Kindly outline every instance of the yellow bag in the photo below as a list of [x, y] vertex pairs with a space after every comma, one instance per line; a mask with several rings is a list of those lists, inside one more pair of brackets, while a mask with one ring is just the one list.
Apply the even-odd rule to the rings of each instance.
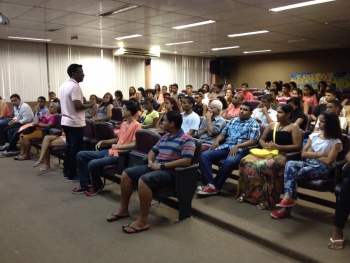
[[[265, 149], [255, 148], [250, 150], [250, 153], [257, 157], [262, 158], [270, 158], [278, 155], [279, 154], [279, 150], [271, 150]], [[277, 122], [276, 122], [274, 127], [273, 136], [273, 141], [275, 144], [275, 138], [277, 127]]]

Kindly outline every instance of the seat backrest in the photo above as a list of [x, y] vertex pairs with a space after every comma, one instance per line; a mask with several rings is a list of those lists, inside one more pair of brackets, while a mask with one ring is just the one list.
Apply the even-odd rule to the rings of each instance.
[[195, 164], [199, 163], [199, 160], [201, 152], [201, 147], [202, 145], [200, 140], [194, 138], [193, 140], [195, 141], [195, 145], [196, 149], [195, 150], [194, 157], [192, 159], [191, 164]]
[[60, 129], [62, 129], [61, 125], [61, 121], [62, 115], [60, 114], [56, 114], [54, 117], [55, 124], [53, 128]]
[[110, 139], [115, 138], [115, 136], [112, 123], [106, 122], [100, 122], [95, 124], [95, 133], [96, 131], [95, 138], [98, 140], [106, 140]]
[[112, 115], [111, 120], [118, 121], [116, 122], [121, 122], [123, 121], [122, 112], [122, 108], [120, 107], [115, 107], [113, 108], [112, 109]]
[[86, 125], [84, 128], [84, 137], [90, 139], [94, 139], [95, 137], [95, 122], [91, 119], [85, 119]]
[[345, 159], [345, 155], [349, 152], [350, 148], [350, 139], [348, 135], [344, 134], [342, 134], [342, 138], [341, 139], [343, 146], [343, 148], [341, 152], [339, 152], [337, 157], [337, 161]]
[[256, 88], [248, 88], [248, 89], [250, 92], [257, 91], [259, 90]]
[[265, 94], [261, 91], [254, 91], [252, 92], [253, 96], [260, 96]]
[[135, 135], [136, 137], [136, 150], [143, 153], [148, 154], [148, 153], [156, 143], [160, 140], [161, 136], [156, 132], [151, 130], [143, 129], [139, 130], [138, 130]]
[[307, 114], [306, 117], [306, 121], [302, 123], [301, 127], [300, 127], [303, 131], [307, 131], [311, 130], [311, 124], [312, 120], [311, 115]]
[[253, 106], [254, 109], [258, 107], [259, 104], [261, 104], [261, 101], [257, 100], [252, 100], [250, 101], [249, 101]]

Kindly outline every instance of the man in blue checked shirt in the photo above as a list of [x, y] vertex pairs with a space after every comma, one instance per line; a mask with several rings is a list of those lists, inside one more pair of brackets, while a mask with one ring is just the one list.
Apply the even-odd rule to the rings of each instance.
[[[221, 189], [223, 184], [234, 169], [237, 169], [241, 159], [248, 153], [247, 148], [256, 144], [260, 136], [260, 128], [255, 119], [251, 118], [253, 107], [250, 102], [243, 102], [240, 108], [239, 117], [231, 119], [221, 133], [216, 139], [208, 151], [202, 153], [200, 160], [200, 171], [201, 173], [203, 186], [199, 186], [197, 193], [199, 195], [216, 195]], [[227, 158], [226, 159], [215, 178], [213, 178], [212, 163], [219, 160]], [[219, 143], [221, 141], [226, 138], [226, 142], [220, 146]]]

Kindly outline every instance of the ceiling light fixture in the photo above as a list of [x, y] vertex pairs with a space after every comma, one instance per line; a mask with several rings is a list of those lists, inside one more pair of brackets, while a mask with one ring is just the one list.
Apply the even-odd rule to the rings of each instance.
[[91, 46], [99, 47], [112, 48], [118, 48], [118, 46], [105, 45], [101, 44], [91, 44]]
[[286, 42], [290, 43], [299, 42], [303, 42], [307, 40], [305, 39], [297, 39], [293, 40], [289, 40]]
[[112, 15], [121, 13], [127, 11], [134, 9], [138, 7], [137, 5], [128, 5], [128, 6], [121, 8], [109, 11], [104, 13], [98, 14], [98, 16], [104, 17]]
[[232, 46], [230, 47], [215, 48], [210, 49], [213, 51], [224, 50], [231, 49], [240, 48], [240, 46]]
[[7, 38], [12, 39], [24, 40], [35, 41], [44, 41], [49, 42], [52, 40], [50, 39], [46, 39], [34, 38], [22, 37], [18, 37], [10, 36]]
[[165, 53], [172, 53], [177, 54], [177, 51], [170, 51], [164, 50], [160, 50], [160, 52]]
[[208, 20], [206, 21], [195, 23], [184, 25], [173, 27], [171, 28], [176, 29], [182, 29], [192, 27], [199, 26], [207, 24], [215, 23], [217, 21], [212, 20]]
[[246, 51], [242, 52], [245, 54], [256, 53], [266, 52], [270, 52], [272, 50], [259, 50], [255, 51]]
[[125, 37], [120, 37], [114, 38], [117, 40], [119, 40], [131, 38], [141, 37], [143, 35], [137, 34], [133, 34], [135, 35], [123, 36]]
[[164, 44], [168, 46], [176, 45], [185, 44], [186, 44], [194, 42], [192, 41], [186, 41], [184, 42], [170, 43]]
[[9, 20], [1, 13], [0, 14], [0, 25], [8, 25], [9, 24]]
[[296, 4], [289, 5], [275, 8], [269, 9], [269, 11], [277, 12], [280, 11], [291, 9], [303, 7], [313, 5], [329, 2], [336, 1], [334, 0], [312, 0], [314, 1], [309, 1]]
[[270, 31], [264, 30], [260, 30], [262, 31], [257, 31], [251, 32], [241, 33], [228, 35], [228, 37], [237, 37], [251, 35], [258, 34], [267, 33]]

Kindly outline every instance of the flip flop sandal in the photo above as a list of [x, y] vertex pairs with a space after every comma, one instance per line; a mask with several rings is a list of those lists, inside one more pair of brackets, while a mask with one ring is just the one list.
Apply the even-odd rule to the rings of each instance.
[[[131, 234], [140, 233], [140, 232], [149, 230], [149, 227], [144, 228], [140, 229], [138, 229], [134, 227], [131, 226], [131, 223], [128, 224], [123, 226], [122, 227], [123, 232], [127, 234]], [[127, 228], [131, 229], [133, 231], [128, 231]]]
[[41, 167], [43, 168], [39, 168], [37, 172], [39, 174], [41, 174], [51, 171], [51, 168], [47, 168]]
[[43, 163], [41, 162], [35, 162], [33, 165], [33, 167], [37, 167], [41, 165]]
[[[344, 238], [342, 239], [337, 240], [333, 240], [331, 237], [330, 240], [331, 243], [328, 243], [328, 247], [329, 249], [338, 250], [343, 249], [345, 240]], [[338, 245], [336, 244], [337, 242], [338, 244]]]
[[125, 218], [129, 217], [131, 215], [124, 215], [120, 216], [118, 215], [112, 214], [106, 218], [107, 222], [112, 222]]

